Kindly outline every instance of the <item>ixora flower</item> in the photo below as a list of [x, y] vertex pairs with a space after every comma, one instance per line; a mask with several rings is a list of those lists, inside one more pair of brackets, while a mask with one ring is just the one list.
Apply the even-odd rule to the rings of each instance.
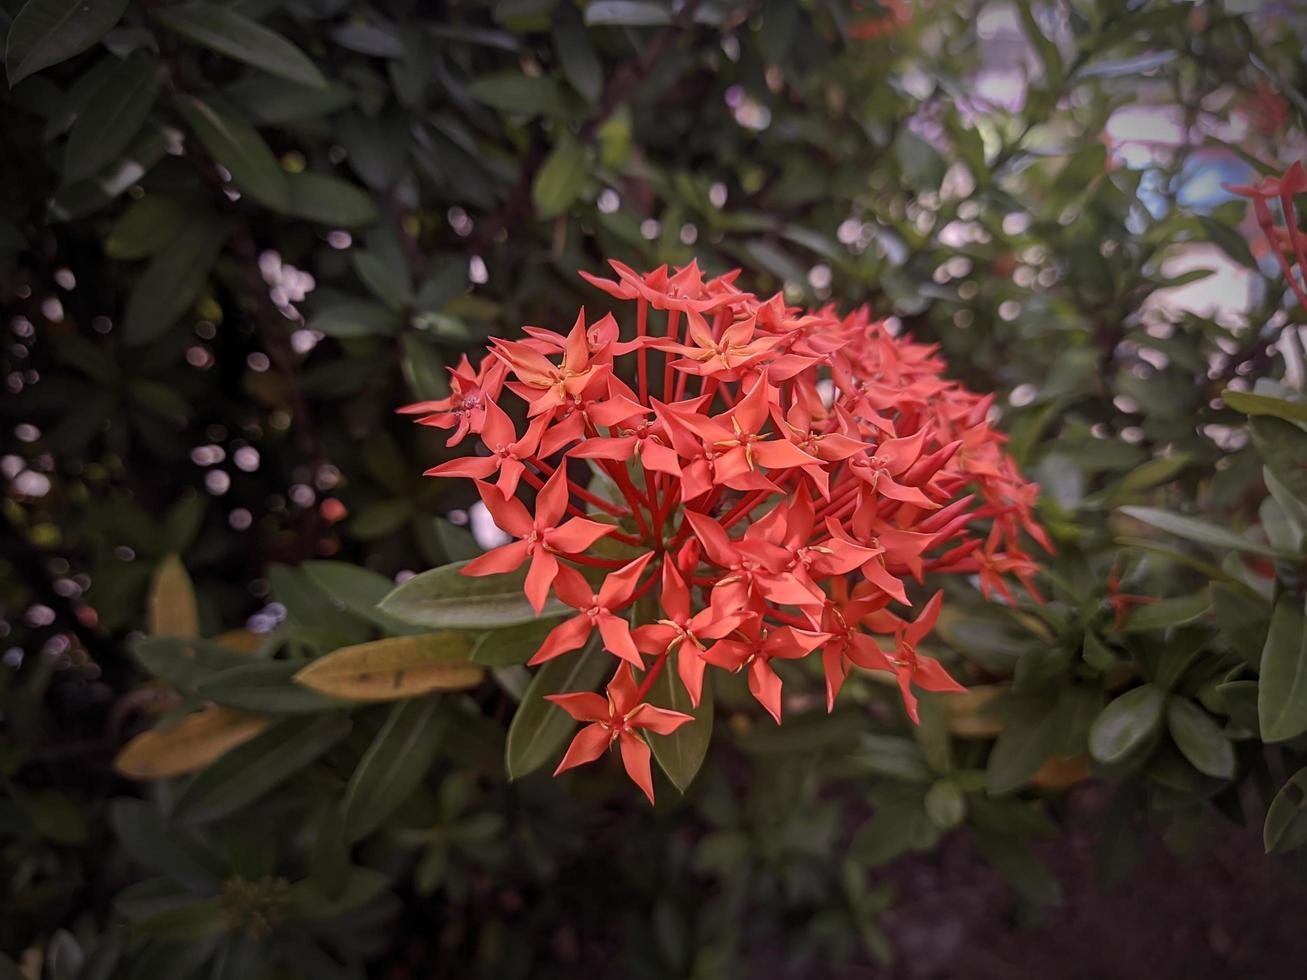
[[471, 479], [498, 527], [516, 539], [466, 564], [463, 575], [492, 575], [530, 564], [523, 591], [538, 613], [553, 594], [575, 612], [551, 631], [530, 663], [538, 664], [584, 646], [596, 631], [616, 667], [605, 696], [591, 691], [554, 694], [549, 699], [584, 723], [556, 771], [595, 760], [617, 745], [629, 776], [653, 799], [646, 734], [667, 737], [694, 718], [647, 702], [654, 683], [667, 669], [697, 708], [708, 668], [745, 673], [750, 691], [777, 723], [782, 722], [783, 663], [816, 658], [830, 709], [852, 667], [892, 674], [910, 718], [917, 718], [914, 689], [960, 691], [962, 685], [921, 649], [940, 612], [941, 592], [914, 611], [909, 590], [931, 572], [975, 575], [982, 591], [1012, 601], [1011, 576], [1032, 594], [1037, 564], [1024, 548], [1025, 539], [1052, 548], [1032, 512], [1039, 488], [1021, 477], [990, 420], [991, 396], [976, 395], [948, 378], [935, 348], [895, 334], [863, 309], [842, 317], [830, 306], [807, 312], [739, 289], [735, 273], [705, 279], [696, 264], [642, 275], [614, 261], [615, 281], [582, 275], [633, 314], [588, 321], [583, 310], [565, 334], [528, 326], [523, 340], [494, 340], [482, 360], [453, 369], [451, 397], [402, 409], [422, 424], [453, 430], [450, 446], [476, 433], [485, 453], [437, 465], [427, 475]]

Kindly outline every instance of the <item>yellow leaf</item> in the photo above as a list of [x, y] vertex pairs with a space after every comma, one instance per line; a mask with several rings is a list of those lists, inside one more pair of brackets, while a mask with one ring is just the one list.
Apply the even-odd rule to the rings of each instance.
[[484, 678], [484, 669], [470, 661], [471, 637], [460, 631], [439, 632], [389, 638], [342, 648], [315, 661], [294, 676], [296, 681], [324, 694], [357, 701], [382, 701], [408, 698], [435, 691], [463, 690], [476, 686]]
[[191, 579], [179, 557], [173, 554], [164, 558], [156, 568], [152, 577], [147, 601], [148, 631], [151, 636], [199, 637], [199, 624], [197, 602]]
[[1005, 727], [1002, 719], [992, 711], [994, 703], [1009, 691], [1011, 686], [1007, 682], [973, 687], [964, 692], [952, 693], [941, 701], [947, 712], [949, 733], [962, 738], [993, 738], [1000, 734]]
[[1090, 778], [1089, 757], [1085, 755], [1066, 757], [1050, 755], [1032, 779], [1033, 785], [1052, 789], [1062, 789]]
[[205, 767], [230, 749], [250, 739], [267, 727], [271, 719], [221, 707], [210, 707], [191, 714], [175, 725], [155, 728], [133, 738], [120, 752], [114, 762], [115, 769], [125, 777], [141, 780], [163, 779], [185, 774]]

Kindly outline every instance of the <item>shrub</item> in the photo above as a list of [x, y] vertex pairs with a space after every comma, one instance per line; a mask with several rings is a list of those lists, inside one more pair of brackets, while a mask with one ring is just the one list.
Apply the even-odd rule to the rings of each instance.
[[[1028, 904], [1057, 902], [1060, 886], [1029, 845], [1057, 833], [1062, 790], [1090, 778], [1111, 789], [1100, 833], [1105, 879], [1120, 880], [1142, 834], [1189, 854], [1231, 822], [1262, 821], [1269, 852], [1302, 846], [1306, 701], [1302, 577], [1307, 485], [1294, 171], [1272, 186], [1301, 130], [1300, 28], [1275, 12], [1168, 3], [506, 3], [479, 5], [329, 0], [175, 4], [31, 0], [7, 4], [0, 282], [7, 309], [4, 581], [5, 892], [1, 947], [50, 977], [363, 976], [366, 970], [512, 977], [572, 973], [709, 977], [887, 959], [885, 865], [956, 835], [969, 839]], [[531, 323], [565, 336], [582, 304], [591, 325], [613, 310], [628, 342], [631, 279], [605, 293], [575, 276], [612, 257], [631, 269], [737, 269], [761, 309], [812, 307], [828, 327], [866, 303], [888, 352], [936, 351], [954, 391], [998, 392], [990, 418], [1016, 468], [1043, 488], [1032, 517], [1053, 546], [1031, 578], [1044, 603], [989, 576], [991, 510], [982, 502], [972, 542], [907, 597], [940, 615], [922, 649], [969, 691], [922, 695], [913, 725], [889, 672], [853, 670], [829, 711], [819, 657], [783, 664], [783, 726], [754, 703], [771, 678], [721, 669], [660, 762], [672, 779], [652, 809], [607, 765], [549, 779], [577, 725], [542, 695], [598, 691], [616, 662], [575, 649], [528, 670], [545, 634], [514, 585], [456, 573], [483, 550], [464, 523], [482, 494], [422, 469], [490, 476], [462, 443], [396, 415], [396, 407], [460, 394], [490, 336], [507, 359], [550, 343]], [[583, 521], [621, 506], [623, 473], [590, 444], [596, 475], [575, 464]], [[965, 447], [918, 489], [934, 504], [966, 493]], [[628, 563], [636, 513], [594, 546], [599, 561]], [[670, 669], [657, 706], [692, 710]], [[741, 401], [761, 389], [731, 377]], [[745, 651], [719, 647], [728, 669]]]

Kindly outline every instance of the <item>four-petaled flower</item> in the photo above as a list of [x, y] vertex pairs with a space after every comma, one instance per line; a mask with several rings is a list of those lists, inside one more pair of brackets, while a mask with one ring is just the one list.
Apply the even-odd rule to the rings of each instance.
[[567, 493], [564, 470], [561, 466], [545, 484], [537, 497], [535, 515], [530, 514], [522, 503], [515, 499], [505, 500], [496, 488], [479, 480], [476, 485], [481, 498], [500, 529], [520, 539], [475, 558], [464, 567], [463, 575], [482, 576], [513, 571], [530, 559], [530, 564], [523, 591], [538, 615], [548, 600], [548, 592], [560, 569], [557, 555], [579, 555], [600, 538], [615, 531], [615, 527], [583, 518], [574, 518], [560, 524], [567, 507]]
[[629, 666], [622, 663], [608, 685], [606, 697], [590, 692], [551, 695], [545, 696], [578, 721], [589, 723], [577, 733], [555, 771], [555, 775], [573, 767], [594, 761], [613, 745], [618, 744], [626, 772], [647, 796], [651, 804], [655, 802], [650, 761], [651, 749], [639, 732], [646, 730], [658, 735], [670, 735], [681, 726], [694, 720], [692, 715], [657, 707], [639, 700], [636, 682]]

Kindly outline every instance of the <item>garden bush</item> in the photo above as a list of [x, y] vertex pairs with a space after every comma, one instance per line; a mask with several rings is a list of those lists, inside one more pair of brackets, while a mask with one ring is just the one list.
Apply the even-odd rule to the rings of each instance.
[[1294, 201], [1304, 190], [1304, 17], [1290, 5], [1148, 0], [701, 0], [505, 0], [492, 4], [414, 0], [10, 0], [0, 4], [8, 85], [0, 102], [0, 294], [5, 302], [3, 500], [0, 978], [470, 976], [766, 977], [874, 969], [894, 961], [892, 868], [960, 840], [994, 868], [1026, 910], [1057, 905], [1064, 885], [1040, 856], [1068, 832], [1069, 796], [1093, 787], [1100, 887], [1124, 882], [1151, 839], [1191, 856], [1251, 826], [1290, 876], [1307, 842], [1306, 401], [1303, 335], [1307, 264]]

